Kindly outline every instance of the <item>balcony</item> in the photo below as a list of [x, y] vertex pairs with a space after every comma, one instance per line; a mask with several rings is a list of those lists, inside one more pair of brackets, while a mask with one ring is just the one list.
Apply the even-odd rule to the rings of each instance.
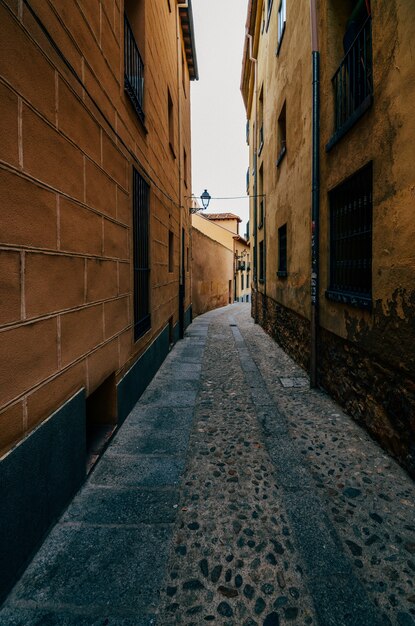
[[372, 41], [371, 17], [369, 16], [344, 57], [332, 79], [335, 105], [335, 124], [334, 133], [326, 147], [327, 152], [344, 136], [357, 121], [370, 107], [373, 101]]
[[138, 48], [130, 24], [125, 14], [124, 16], [124, 24], [125, 28], [124, 41], [124, 59], [125, 63], [124, 78], [124, 87], [136, 111], [138, 116], [143, 123], [145, 118], [143, 109], [144, 91], [144, 64]]

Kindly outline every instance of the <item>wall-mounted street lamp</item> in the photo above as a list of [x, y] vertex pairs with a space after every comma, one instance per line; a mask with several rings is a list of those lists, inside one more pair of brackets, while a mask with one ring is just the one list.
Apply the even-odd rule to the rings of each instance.
[[198, 211], [205, 210], [208, 208], [211, 198], [209, 192], [205, 189], [203, 193], [201, 194], [200, 199], [202, 202], [202, 207], [200, 207], [195, 201], [194, 203], [190, 210], [191, 213], [197, 213]]
[[211, 198], [211, 197], [207, 190], [205, 189], [201, 196], [201, 198], [204, 211], [205, 210], [208, 208]]

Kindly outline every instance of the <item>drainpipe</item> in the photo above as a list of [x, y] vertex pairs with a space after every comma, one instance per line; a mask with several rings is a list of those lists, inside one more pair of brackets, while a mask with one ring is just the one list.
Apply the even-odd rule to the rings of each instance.
[[[255, 106], [254, 125], [253, 152], [254, 180], [254, 214], [253, 235], [254, 239], [253, 256], [253, 266], [255, 279], [254, 284], [255, 288], [258, 294], [258, 261], [257, 238], [257, 219], [258, 201], [257, 194], [258, 190], [257, 185], [257, 134], [258, 130], [257, 109], [257, 60], [253, 55], [253, 40], [252, 36], [247, 31], [246, 34], [249, 44], [249, 60], [254, 64], [254, 108]], [[255, 315], [254, 319], [255, 323], [258, 323], [258, 299], [256, 299]]]
[[320, 129], [320, 105], [319, 82], [320, 58], [318, 46], [318, 32], [316, 0], [310, 0], [312, 59], [312, 183], [311, 238], [311, 334], [310, 357], [310, 385], [312, 389], [318, 386], [318, 339], [319, 317], [319, 237], [320, 205], [320, 166], [319, 159]]

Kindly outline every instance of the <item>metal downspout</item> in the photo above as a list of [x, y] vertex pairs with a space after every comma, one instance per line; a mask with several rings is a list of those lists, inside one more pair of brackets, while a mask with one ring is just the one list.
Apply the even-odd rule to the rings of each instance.
[[320, 57], [318, 46], [318, 33], [316, 0], [310, 0], [311, 33], [312, 53], [312, 188], [311, 233], [311, 334], [310, 357], [310, 387], [315, 388], [318, 384], [318, 340], [319, 318], [319, 238], [320, 216], [320, 101], [319, 87]]

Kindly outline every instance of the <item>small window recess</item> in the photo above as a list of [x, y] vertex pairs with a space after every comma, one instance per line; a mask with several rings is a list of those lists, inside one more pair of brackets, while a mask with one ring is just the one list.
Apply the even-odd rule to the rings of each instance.
[[174, 233], [170, 230], [169, 230], [168, 251], [168, 270], [171, 274], [174, 270]]
[[174, 111], [173, 102], [170, 91], [168, 88], [167, 98], [168, 110], [168, 123], [169, 141], [169, 145], [173, 158], [176, 158], [174, 143], [175, 132], [174, 125]]
[[287, 133], [286, 128], [286, 102], [284, 102], [278, 120], [278, 127], [277, 131], [278, 143], [278, 154], [276, 164], [278, 168], [285, 157], [287, 150], [287, 142], [286, 137]]
[[117, 410], [117, 401], [116, 378], [114, 372], [100, 384], [98, 388], [93, 391], [86, 400], [86, 470], [87, 474], [91, 472], [94, 466], [104, 452], [117, 428], [118, 417]]
[[288, 276], [287, 265], [287, 224], [285, 224], [278, 229], [278, 267], [277, 276], [280, 278], [285, 278]]
[[277, 56], [279, 55], [286, 27], [286, 0], [280, 0], [280, 3], [278, 11], [278, 34], [276, 54]]
[[268, 0], [267, 18], [266, 27], [266, 31], [268, 31], [270, 20], [271, 14], [272, 12], [273, 0]]

